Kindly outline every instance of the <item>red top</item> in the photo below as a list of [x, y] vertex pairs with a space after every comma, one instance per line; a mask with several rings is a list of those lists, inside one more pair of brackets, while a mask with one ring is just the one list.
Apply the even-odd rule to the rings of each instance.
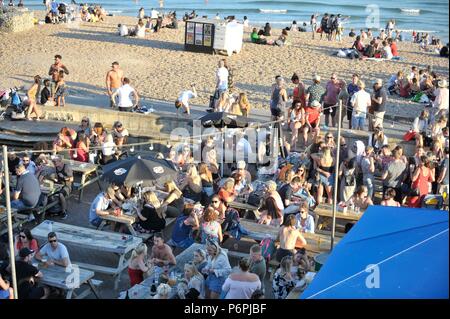
[[[412, 188], [414, 189], [418, 189], [420, 195], [411, 198], [409, 203], [409, 207], [413, 207], [420, 208], [421, 206], [421, 200], [428, 194], [429, 186], [429, 182], [432, 182], [431, 171], [431, 170], [425, 167], [421, 167], [423, 168], [420, 168], [420, 172], [418, 178], [412, 184]], [[423, 171], [425, 171], [429, 172], [427, 176], [424, 175]]]
[[144, 280], [143, 275], [143, 271], [139, 269], [134, 269], [128, 268], [128, 272], [130, 279], [130, 283], [131, 287], [142, 282]]
[[392, 42], [391, 46], [390, 46], [393, 56], [398, 56], [398, 51], [397, 47], [396, 42]]
[[315, 124], [318, 120], [320, 115], [319, 109], [321, 109], [318, 107], [305, 107], [305, 113], [307, 114], [309, 123], [311, 124]]
[[224, 202], [228, 202], [230, 198], [234, 196], [234, 193], [231, 193], [227, 191], [223, 188], [221, 188], [218, 193], [219, 198]]
[[[29, 249], [34, 250], [32, 251], [37, 252], [39, 250], [39, 246], [37, 241], [36, 239], [32, 239], [29, 245]], [[19, 251], [24, 247], [23, 243], [21, 241], [17, 241], [16, 244], [16, 250]]]
[[294, 103], [298, 101], [300, 101], [301, 105], [304, 106], [306, 105], [305, 93], [305, 89], [302, 83], [300, 83], [294, 88], [293, 93], [293, 99]]
[[73, 159], [82, 162], [88, 162], [89, 160], [89, 153], [84, 150], [80, 147], [80, 143], [82, 143], [81, 141], [77, 143], [76, 150], [77, 157], [75, 158], [72, 156]]

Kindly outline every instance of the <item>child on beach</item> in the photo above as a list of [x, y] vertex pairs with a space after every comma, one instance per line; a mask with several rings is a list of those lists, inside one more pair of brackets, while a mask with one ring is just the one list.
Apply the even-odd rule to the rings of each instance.
[[67, 94], [67, 90], [64, 78], [64, 71], [60, 70], [62, 71], [59, 71], [59, 78], [56, 85], [54, 98], [56, 101], [56, 106], [60, 106], [64, 107], [65, 105], [65, 98]]

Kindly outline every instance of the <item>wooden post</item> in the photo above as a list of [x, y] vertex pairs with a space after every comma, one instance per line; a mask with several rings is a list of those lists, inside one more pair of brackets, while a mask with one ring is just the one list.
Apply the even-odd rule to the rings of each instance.
[[18, 299], [18, 291], [16, 275], [15, 260], [14, 239], [13, 241], [12, 217], [10, 201], [11, 201], [10, 192], [9, 170], [8, 166], [7, 147], [6, 145], [3, 145], [3, 155], [5, 178], [6, 203], [7, 214], [8, 234], [8, 238], [10, 254], [10, 260], [12, 279], [12, 284], [14, 291], [14, 299]]
[[342, 120], [341, 122], [342, 108], [342, 100], [339, 100], [338, 111], [338, 124], [337, 141], [336, 139], [337, 145], [336, 159], [335, 168], [334, 193], [333, 200], [332, 221], [331, 240], [331, 244], [330, 251], [332, 251], [334, 247], [335, 232], [336, 220], [336, 212], [337, 206], [338, 200], [337, 202], [338, 182], [339, 165], [340, 155], [340, 143]]

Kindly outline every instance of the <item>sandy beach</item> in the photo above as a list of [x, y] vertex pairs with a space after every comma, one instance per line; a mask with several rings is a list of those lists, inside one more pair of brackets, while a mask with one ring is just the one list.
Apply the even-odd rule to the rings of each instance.
[[[37, 75], [46, 76], [55, 54], [61, 54], [70, 73], [66, 80], [69, 86], [71, 96], [83, 97], [88, 105], [96, 105], [99, 95], [105, 95], [105, 75], [113, 61], [119, 61], [126, 75], [144, 98], [172, 101], [194, 81], [200, 94], [193, 104], [207, 105], [214, 88], [214, 77], [217, 61], [226, 56], [188, 52], [184, 51], [184, 24], [180, 23], [179, 30], [163, 29], [158, 33], [148, 33], [145, 39], [119, 37], [117, 33], [117, 23], [123, 23], [132, 26], [136, 24], [137, 18], [116, 16], [107, 18], [106, 22], [96, 23], [81, 23], [76, 28], [65, 24], [57, 25], [37, 25], [30, 31], [12, 34], [1, 34], [2, 42], [0, 49], [0, 88], [25, 85], [31, 82], [32, 76]], [[420, 52], [417, 44], [402, 42], [398, 45], [403, 61], [385, 61], [381, 62], [353, 60], [331, 56], [337, 49], [351, 46], [352, 40], [346, 36], [342, 43], [330, 42], [326, 40], [312, 40], [310, 33], [296, 33], [290, 35], [291, 46], [279, 47], [252, 44], [248, 41], [250, 29], [246, 30], [243, 51], [228, 58], [234, 72], [234, 80], [237, 91], [246, 91], [254, 108], [267, 108], [274, 76], [280, 74], [289, 79], [295, 70], [307, 85], [311, 84], [312, 74], [318, 72], [326, 82], [333, 71], [349, 82], [352, 73], [359, 72], [368, 85], [377, 77], [387, 81], [393, 73], [402, 70], [409, 73], [411, 66], [416, 65], [419, 69], [431, 65], [435, 71], [448, 78], [448, 61], [437, 54]], [[396, 98], [391, 98], [388, 107], [388, 114], [404, 116], [416, 116], [424, 106]], [[274, 30], [274, 40], [279, 36], [281, 30]], [[42, 17], [42, 12], [36, 12], [35, 16]]]

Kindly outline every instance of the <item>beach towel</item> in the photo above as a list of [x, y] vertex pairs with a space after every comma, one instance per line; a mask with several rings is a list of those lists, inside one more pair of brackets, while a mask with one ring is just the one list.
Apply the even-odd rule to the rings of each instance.
[[413, 102], [420, 103], [421, 99], [424, 94], [423, 92], [420, 92], [418, 93], [414, 96], [411, 98], [412, 103]]

